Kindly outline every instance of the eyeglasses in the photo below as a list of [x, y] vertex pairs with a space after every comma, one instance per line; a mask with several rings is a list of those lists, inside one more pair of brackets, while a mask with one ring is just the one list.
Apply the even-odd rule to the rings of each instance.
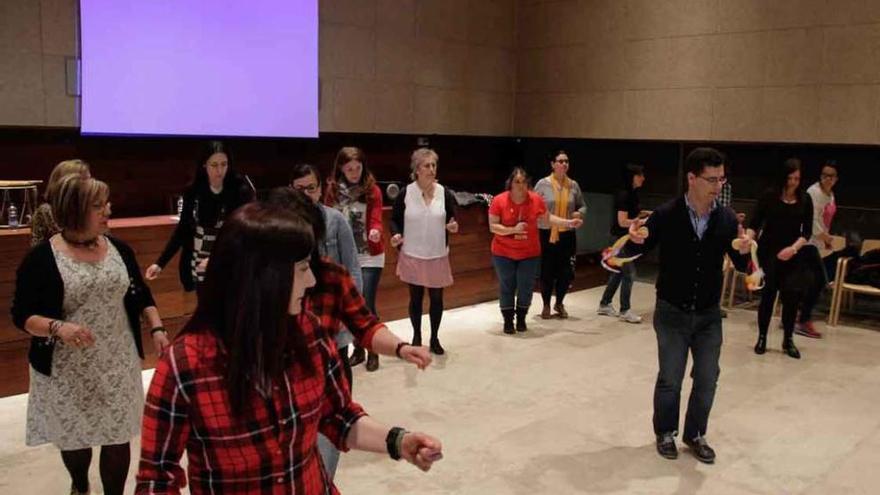
[[823, 173], [821, 174], [821, 178], [830, 178], [832, 179], [837, 178], [837, 174], [833, 174]]
[[697, 177], [704, 180], [709, 183], [713, 185], [723, 185], [727, 183], [727, 177], [723, 176], [711, 177], [706, 177], [698, 175]]
[[568, 159], [558, 159], [554, 161], [557, 163], [570, 163]]
[[310, 184], [305, 186], [299, 185], [294, 185], [293, 188], [298, 191], [309, 193], [313, 193], [319, 190], [320, 186], [317, 184]]

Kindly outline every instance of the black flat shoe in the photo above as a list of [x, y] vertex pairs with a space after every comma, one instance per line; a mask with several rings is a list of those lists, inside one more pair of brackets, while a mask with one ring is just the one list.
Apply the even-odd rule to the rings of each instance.
[[800, 359], [801, 355], [799, 351], [792, 341], [788, 341], [783, 343], [783, 352], [788, 356], [795, 359]]
[[444, 349], [440, 344], [439, 340], [432, 339], [430, 342], [430, 352], [431, 352], [437, 355], [441, 355], [445, 354], [445, 350]]
[[754, 351], [756, 354], [761, 355], [766, 352], [766, 336], [761, 335], [763, 336], [759, 336], [757, 343], [755, 344]]
[[676, 446], [674, 437], [672, 433], [664, 433], [656, 436], [656, 447], [658, 454], [667, 459], [677, 459], [678, 455], [678, 451]]
[[701, 436], [692, 440], [684, 439], [683, 441], [689, 448], [692, 454], [701, 462], [708, 464], [713, 464], [716, 457], [714, 450], [707, 444], [705, 439]]

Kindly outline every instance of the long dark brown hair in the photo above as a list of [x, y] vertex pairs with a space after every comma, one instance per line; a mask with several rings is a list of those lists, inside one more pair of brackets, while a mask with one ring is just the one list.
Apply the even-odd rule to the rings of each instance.
[[185, 328], [185, 332], [211, 332], [221, 341], [226, 355], [226, 383], [233, 412], [237, 415], [245, 410], [256, 384], [281, 379], [285, 370], [292, 364], [298, 364], [303, 371], [310, 374], [315, 372], [305, 336], [297, 327], [297, 318], [288, 312], [292, 292], [295, 263], [309, 257], [315, 246], [314, 236], [308, 213], [269, 204], [256, 202], [244, 205], [229, 216], [217, 237], [195, 313]]
[[339, 150], [336, 156], [331, 172], [327, 180], [323, 202], [329, 206], [334, 206], [338, 201], [339, 182], [346, 180], [343, 173], [342, 168], [345, 164], [353, 160], [359, 161], [362, 165], [362, 172], [360, 180], [357, 185], [361, 186], [364, 192], [365, 199], [364, 203], [369, 203], [373, 198], [375, 178], [368, 168], [366, 155], [360, 148], [354, 147], [344, 147]]

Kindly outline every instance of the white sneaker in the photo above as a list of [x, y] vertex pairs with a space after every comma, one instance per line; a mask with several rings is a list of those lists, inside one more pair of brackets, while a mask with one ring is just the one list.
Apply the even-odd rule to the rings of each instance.
[[620, 313], [611, 305], [600, 305], [596, 313], [599, 315], [616, 317], [620, 317]]
[[636, 324], [642, 322], [642, 317], [629, 310], [625, 312], [620, 314], [619, 318], [623, 321]]

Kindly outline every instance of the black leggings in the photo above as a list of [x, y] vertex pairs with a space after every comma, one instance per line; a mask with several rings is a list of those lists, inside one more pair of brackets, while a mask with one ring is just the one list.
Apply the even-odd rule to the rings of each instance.
[[[409, 316], [414, 332], [414, 339], [420, 342], [421, 336], [422, 304], [424, 296], [425, 287], [417, 285], [409, 284], [410, 301], [409, 302]], [[429, 300], [429, 312], [431, 328], [431, 339], [435, 341], [438, 337], [438, 333], [443, 313], [443, 288], [428, 288]]]
[[[130, 461], [130, 443], [102, 446], [99, 461], [100, 475], [105, 495], [122, 495], [127, 477]], [[62, 460], [71, 477], [74, 488], [81, 493], [89, 490], [89, 483], [88, 474], [92, 456], [92, 448], [75, 450], [61, 451]]]
[[554, 289], [556, 293], [556, 304], [562, 304], [574, 276], [574, 259], [576, 248], [576, 232], [572, 230], [564, 232], [560, 232], [558, 242], [554, 243], [549, 242], [551, 229], [540, 229], [539, 234], [542, 248], [541, 259], [541, 293], [544, 306], [549, 306]]
[[760, 335], [766, 336], [769, 326], [777, 293], [779, 293], [782, 306], [782, 321], [785, 339], [792, 337], [798, 307], [803, 297], [804, 291], [793, 279], [799, 262], [795, 257], [786, 262], [769, 256], [760, 263], [765, 271], [765, 285], [762, 291], [758, 314], [758, 327]]

